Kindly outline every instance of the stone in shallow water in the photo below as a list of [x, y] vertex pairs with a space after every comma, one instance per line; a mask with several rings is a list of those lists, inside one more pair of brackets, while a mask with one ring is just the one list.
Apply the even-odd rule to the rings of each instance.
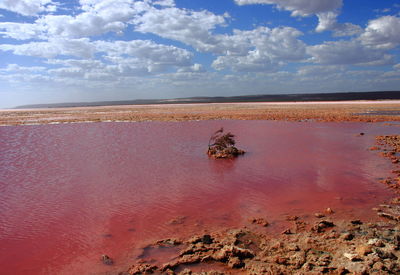
[[102, 264], [109, 265], [113, 265], [114, 261], [109, 256], [105, 254], [104, 253], [101, 257], [102, 262], [104, 263]]

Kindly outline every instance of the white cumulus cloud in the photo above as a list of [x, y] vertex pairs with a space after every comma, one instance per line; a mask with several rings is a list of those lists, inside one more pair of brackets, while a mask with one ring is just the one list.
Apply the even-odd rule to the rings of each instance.
[[320, 32], [329, 30], [333, 31], [335, 36], [350, 36], [358, 34], [361, 32], [361, 27], [350, 23], [337, 23], [337, 17], [343, 4], [343, 0], [234, 0], [239, 5], [262, 4], [276, 5], [281, 10], [290, 11], [292, 16], [297, 16], [304, 17], [313, 15], [317, 16], [319, 21], [315, 31]]
[[53, 58], [61, 55], [66, 56], [73, 56], [83, 58], [91, 58], [95, 52], [95, 48], [90, 42], [88, 38], [83, 38], [79, 39], [50, 39], [49, 41], [37, 42], [32, 42], [24, 44], [15, 45], [11, 44], [0, 44], [0, 50], [5, 51], [11, 51], [13, 54], [18, 55], [30, 56], [46, 58]]
[[43, 12], [55, 11], [56, 9], [56, 3], [51, 0], [1, 0], [0, 3], [0, 9], [3, 9], [7, 10], [26, 16], [35, 16]]
[[260, 27], [250, 31], [242, 31], [236, 30], [233, 35], [227, 36], [217, 36], [220, 41], [219, 47], [225, 46], [225, 54], [218, 57], [211, 65], [217, 70], [228, 69], [235, 71], [262, 71], [275, 70], [280, 65], [286, 62], [302, 60], [305, 56], [306, 52], [306, 45], [300, 40], [296, 38], [303, 34], [296, 29], [289, 27], [282, 27], [271, 29], [267, 27]]
[[363, 44], [374, 47], [384, 49], [390, 49], [400, 45], [400, 17], [392, 16], [385, 16], [369, 21], [368, 25], [363, 33], [360, 38]]
[[153, 7], [150, 8], [142, 14], [138, 15], [132, 22], [135, 26], [135, 30], [144, 33], [152, 33], [165, 38], [180, 41], [199, 50], [208, 51], [210, 46], [216, 43], [215, 39], [209, 32], [217, 26], [225, 23], [225, 17], [222, 15], [216, 15], [208, 11], [192, 11], [184, 9], [173, 8], [157, 9]]
[[357, 40], [346, 41], [341, 39], [340, 41], [326, 42], [320, 45], [310, 46], [307, 47], [307, 53], [312, 56], [310, 60], [312, 62], [322, 64], [365, 65], [380, 65], [391, 64], [393, 61], [393, 57], [381, 50], [371, 48], [365, 46]]
[[261, 4], [266, 4], [277, 5], [278, 8], [286, 10], [292, 12], [292, 16], [308, 16], [319, 13], [334, 11], [341, 8], [342, 4], [342, 0], [234, 0], [238, 5]]

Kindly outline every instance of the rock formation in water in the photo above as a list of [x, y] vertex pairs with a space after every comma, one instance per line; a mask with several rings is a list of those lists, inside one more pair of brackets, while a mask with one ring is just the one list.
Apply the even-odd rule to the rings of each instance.
[[223, 134], [224, 131], [222, 127], [211, 136], [209, 141], [207, 154], [211, 157], [216, 158], [234, 158], [245, 153], [245, 151], [238, 149], [234, 146], [235, 144], [234, 135], [230, 132]]

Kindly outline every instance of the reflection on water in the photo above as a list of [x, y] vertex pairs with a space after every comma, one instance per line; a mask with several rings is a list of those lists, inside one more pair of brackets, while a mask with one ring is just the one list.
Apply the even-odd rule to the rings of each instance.
[[[186, 236], [195, 232], [223, 227], [245, 225], [251, 216], [265, 216], [273, 225], [286, 215], [319, 212], [327, 207], [335, 209], [336, 215], [372, 218], [370, 208], [390, 195], [383, 185], [377, 183], [376, 178], [387, 176], [391, 166], [382, 158], [367, 150], [374, 142], [374, 135], [394, 133], [397, 128], [382, 124], [341, 123], [304, 123], [253, 121], [204, 121], [194, 122], [105, 123], [0, 127], [0, 262], [3, 274], [96, 274], [123, 269], [138, 252], [134, 248], [161, 237]], [[237, 135], [238, 146], [249, 152], [236, 160], [209, 160], [205, 152], [209, 135], [221, 126]], [[101, 254], [108, 254], [115, 260], [116, 266], [104, 266], [100, 261]], [[360, 132], [367, 133], [361, 137], [354, 135]]]

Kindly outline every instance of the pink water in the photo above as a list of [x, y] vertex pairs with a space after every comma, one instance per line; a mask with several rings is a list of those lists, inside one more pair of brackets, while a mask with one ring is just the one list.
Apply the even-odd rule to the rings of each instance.
[[[158, 238], [188, 235], [203, 230], [246, 225], [250, 217], [266, 217], [273, 225], [265, 230], [273, 230], [287, 214], [310, 214], [323, 211], [327, 207], [333, 208], [338, 216], [374, 219], [371, 208], [390, 197], [391, 193], [376, 179], [388, 176], [392, 165], [367, 149], [374, 144], [374, 137], [379, 134], [394, 134], [397, 128], [378, 124], [354, 123], [304, 123], [257, 121], [204, 121], [196, 122], [101, 123], [0, 127], [0, 274], [106, 274], [124, 270], [139, 252], [137, 248]], [[205, 153], [209, 135], [221, 126], [237, 135], [238, 147], [249, 152], [236, 160], [210, 160]], [[99, 257], [105, 253], [115, 260], [115, 266], [104, 266]], [[365, 136], [357, 137], [358, 132], [365, 132]]]

